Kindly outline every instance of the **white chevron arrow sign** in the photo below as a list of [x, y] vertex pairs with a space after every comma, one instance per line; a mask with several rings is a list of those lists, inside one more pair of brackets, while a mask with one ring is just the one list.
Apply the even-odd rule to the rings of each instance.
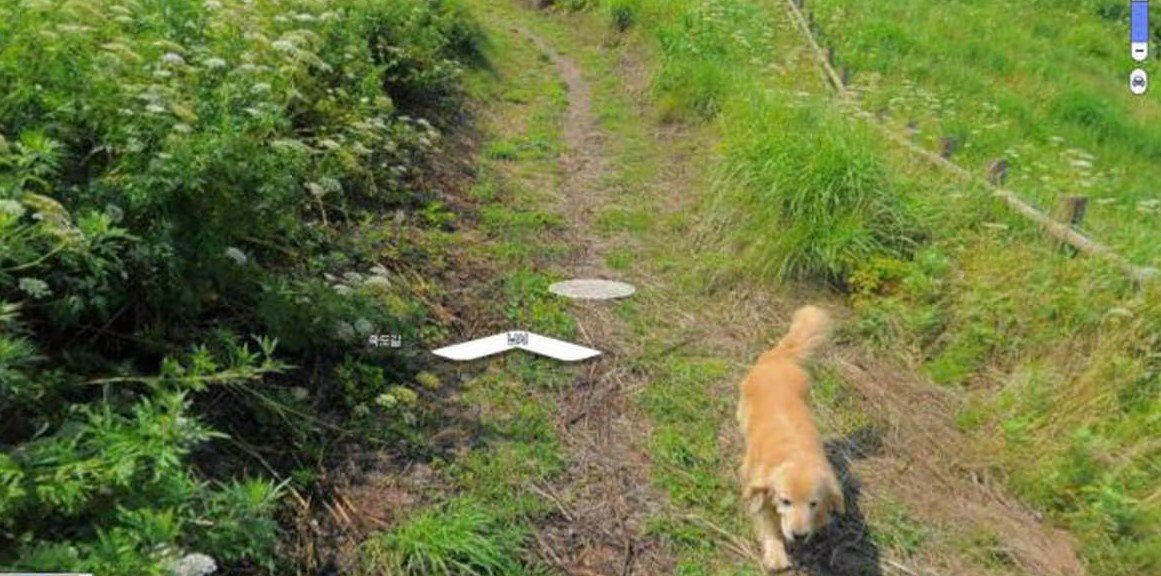
[[565, 362], [575, 362], [588, 359], [600, 355], [600, 351], [564, 341], [525, 331], [510, 331], [433, 350], [433, 354], [455, 361], [469, 361], [516, 349], [520, 349]]

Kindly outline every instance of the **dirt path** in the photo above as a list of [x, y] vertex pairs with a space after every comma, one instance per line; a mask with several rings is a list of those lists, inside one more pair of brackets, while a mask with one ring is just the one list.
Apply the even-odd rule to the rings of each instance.
[[[649, 462], [640, 443], [649, 436], [647, 419], [633, 409], [626, 391], [643, 383], [622, 365], [618, 322], [611, 313], [611, 303], [578, 303], [573, 308], [584, 344], [603, 350], [605, 354], [584, 368], [584, 375], [559, 398], [560, 414], [557, 425], [569, 460], [568, 472], [557, 486], [535, 488], [560, 506], [561, 520], [545, 527], [539, 537], [543, 557], [571, 575], [654, 575], [670, 573], [671, 561], [661, 540], [644, 536], [645, 522], [659, 513], [662, 497], [652, 491], [649, 476]], [[603, 249], [590, 231], [595, 209], [607, 200], [603, 183], [608, 163], [602, 154], [603, 138], [592, 111], [592, 93], [579, 67], [533, 33], [522, 31], [550, 60], [567, 87], [568, 107], [562, 131], [567, 149], [561, 160], [565, 174], [561, 189], [572, 252], [565, 270], [574, 277], [609, 278], [613, 276], [603, 263]]]

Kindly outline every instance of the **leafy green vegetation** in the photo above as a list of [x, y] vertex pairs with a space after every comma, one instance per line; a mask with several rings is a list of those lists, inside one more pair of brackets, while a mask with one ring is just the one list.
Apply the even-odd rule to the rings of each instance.
[[[288, 487], [243, 458], [226, 458], [235, 440], [273, 448], [279, 467], [321, 458], [339, 431], [362, 428], [413, 447], [420, 415], [410, 352], [365, 351], [368, 336], [396, 334], [412, 345], [439, 333], [427, 310], [440, 297], [432, 282], [452, 214], [432, 200], [425, 180], [438, 156], [441, 128], [461, 100], [463, 68], [479, 60], [482, 35], [461, 5], [453, 1], [233, 1], [122, 2], [101, 0], [57, 4], [3, 0], [0, 31], [0, 276], [0, 565], [8, 569], [133, 574], [163, 574], [188, 552], [205, 553], [230, 573], [278, 570], [276, 509]], [[394, 209], [394, 225], [377, 216]], [[290, 364], [311, 367], [304, 376]]]

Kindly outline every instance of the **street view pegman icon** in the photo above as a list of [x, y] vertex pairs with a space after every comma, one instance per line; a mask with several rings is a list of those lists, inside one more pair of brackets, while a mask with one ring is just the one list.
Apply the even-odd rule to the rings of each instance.
[[1130, 89], [1133, 94], [1137, 95], [1141, 95], [1145, 94], [1148, 88], [1148, 77], [1145, 71], [1141, 69], [1135, 69], [1130, 75]]
[[600, 351], [549, 337], [525, 331], [509, 331], [490, 336], [433, 350], [433, 354], [455, 361], [470, 361], [515, 349], [522, 349], [543, 356], [566, 362], [575, 362], [584, 360], [600, 355]]

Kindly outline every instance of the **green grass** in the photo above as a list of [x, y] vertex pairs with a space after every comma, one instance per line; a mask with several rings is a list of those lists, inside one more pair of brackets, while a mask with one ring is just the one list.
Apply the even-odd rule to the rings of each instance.
[[882, 549], [888, 549], [899, 552], [904, 558], [911, 556], [931, 537], [929, 529], [916, 519], [904, 503], [888, 500], [877, 504], [871, 512], [878, 522], [878, 528], [871, 533], [871, 540]]
[[831, 106], [773, 96], [756, 95], [732, 101], [721, 119], [730, 129], [722, 141], [725, 159], [720, 168], [719, 192], [708, 207], [715, 219], [711, 234], [725, 238], [736, 264], [751, 276], [778, 281], [816, 278], [844, 282], [863, 263], [875, 256], [904, 256], [919, 235], [910, 206], [896, 184], [881, 149], [882, 139], [870, 127], [852, 122]]
[[[1126, 88], [1128, 73], [1135, 65], [1126, 54], [1127, 5], [1115, 0], [1093, 0], [1059, 3], [1006, 0], [961, 1], [913, 0], [886, 3], [851, 0], [825, 0], [811, 3], [827, 44], [835, 46], [839, 66], [848, 66], [869, 110], [885, 109], [898, 125], [915, 120], [922, 131], [919, 138], [933, 149], [941, 136], [957, 136], [963, 144], [956, 160], [977, 171], [993, 158], [1007, 156], [1011, 162], [1011, 188], [1050, 208], [1065, 194], [1086, 194], [1097, 200], [1088, 217], [1087, 227], [1097, 236], [1142, 262], [1161, 262], [1161, 244], [1155, 241], [1158, 193], [1154, 184], [1161, 176], [1161, 132], [1154, 127], [1161, 116], [1161, 99], [1154, 90], [1143, 97], [1132, 96]], [[1156, 59], [1142, 65], [1151, 74], [1157, 73]]]
[[624, 208], [611, 206], [602, 210], [598, 215], [595, 226], [598, 230], [605, 232], [617, 232], [640, 233], [649, 229], [652, 223], [652, 214], [642, 211], [628, 210]]
[[363, 545], [363, 557], [369, 573], [405, 576], [502, 576], [523, 573], [519, 544], [525, 536], [524, 532], [501, 524], [490, 509], [479, 504], [462, 500], [456, 500], [437, 510], [424, 511], [387, 533], [374, 537]]
[[[677, 574], [721, 574], [718, 570], [739, 569], [745, 564], [732, 557], [718, 543], [719, 536], [707, 527], [704, 520], [738, 534], [746, 534], [748, 528], [740, 514], [734, 476], [735, 458], [723, 451], [720, 441], [722, 426], [730, 423], [734, 407], [733, 395], [710, 392], [733, 374], [733, 367], [717, 358], [683, 355], [663, 360], [662, 356], [649, 356], [657, 363], [649, 367], [657, 382], [645, 391], [640, 402], [654, 426], [649, 442], [654, 482], [666, 495], [677, 513], [657, 518], [651, 530], [664, 536], [678, 552]], [[682, 518], [683, 513], [703, 520], [699, 521]]]
[[622, 249], [615, 249], [609, 251], [605, 256], [605, 262], [608, 267], [619, 272], [626, 272], [630, 270], [635, 259], [633, 252]]

